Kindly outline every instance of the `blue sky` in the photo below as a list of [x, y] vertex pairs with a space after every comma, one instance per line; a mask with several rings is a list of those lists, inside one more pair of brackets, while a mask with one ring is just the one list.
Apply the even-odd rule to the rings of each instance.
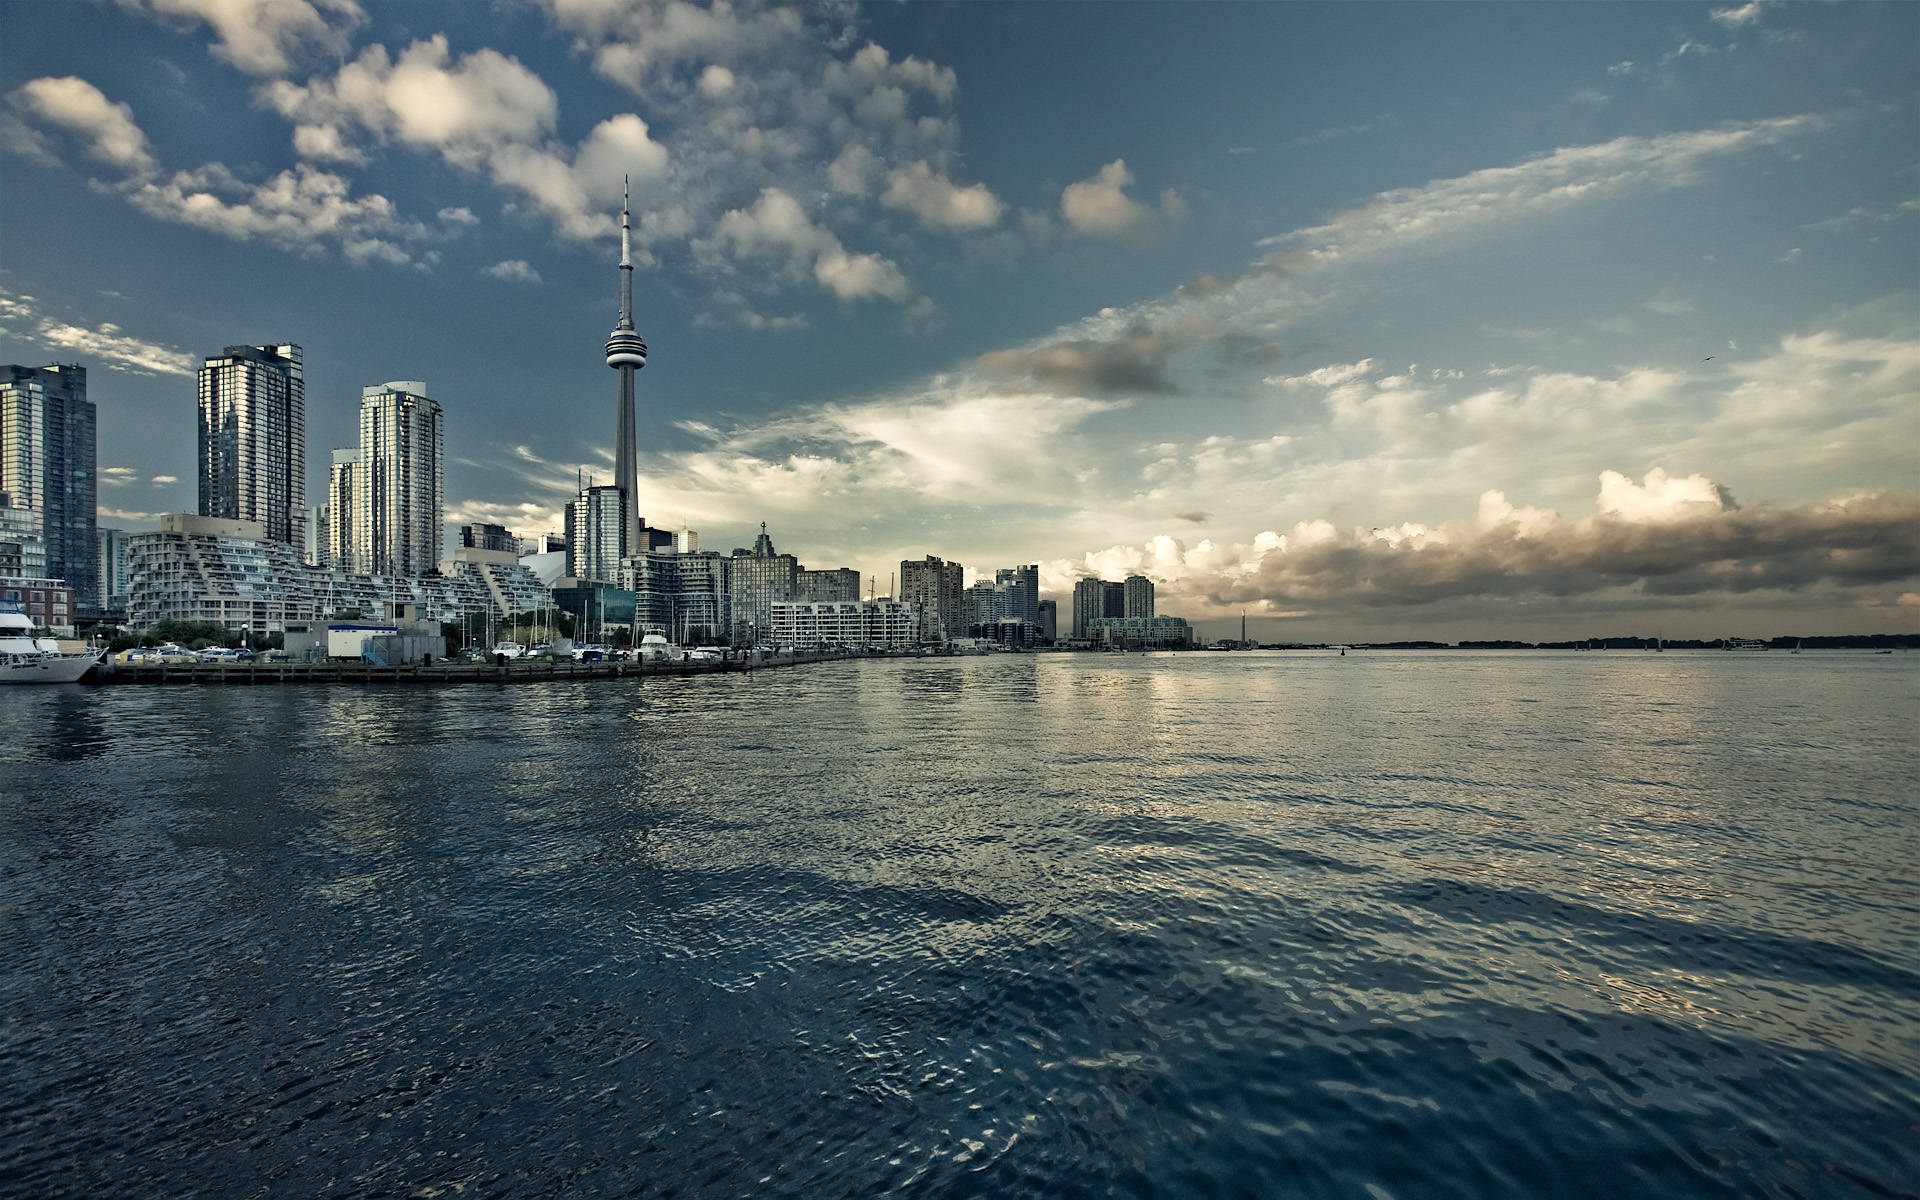
[[1050, 592], [1084, 572], [1152, 574], [1166, 610], [1298, 638], [1910, 630], [1920, 623], [1920, 122], [1920, 7], [1912, 5], [714, 5], [567, 0], [485, 6], [307, 0], [127, 0], [0, 6], [0, 91], [0, 361], [83, 361], [100, 411], [103, 521], [136, 528], [193, 505], [193, 369], [224, 344], [288, 339], [306, 347], [310, 501], [332, 446], [350, 444], [361, 385], [422, 378], [448, 414], [448, 517], [551, 530], [579, 470], [609, 475], [616, 386], [599, 353], [615, 312], [619, 179], [632, 175], [640, 250], [635, 318], [652, 351], [640, 379], [643, 514], [722, 549], [746, 544], [759, 520], [807, 563], [886, 574], [900, 558], [936, 553], [981, 570], [1037, 559]]

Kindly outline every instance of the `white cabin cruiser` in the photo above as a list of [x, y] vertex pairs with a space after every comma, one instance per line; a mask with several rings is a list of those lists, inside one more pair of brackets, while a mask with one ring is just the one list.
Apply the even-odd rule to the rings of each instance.
[[33, 639], [33, 623], [16, 605], [0, 606], [0, 683], [75, 683], [102, 658], [103, 650], [69, 653], [61, 651], [54, 639]]

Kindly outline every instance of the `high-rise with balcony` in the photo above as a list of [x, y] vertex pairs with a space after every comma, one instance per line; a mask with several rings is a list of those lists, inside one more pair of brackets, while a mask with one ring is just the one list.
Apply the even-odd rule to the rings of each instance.
[[39, 539], [44, 552], [44, 575], [67, 582], [79, 609], [95, 612], [100, 602], [96, 539], [97, 466], [95, 405], [87, 399], [85, 368], [58, 364], [40, 368], [0, 365], [0, 508], [10, 509], [8, 527], [18, 529], [23, 540]]
[[1155, 585], [1150, 578], [1140, 575], [1129, 575], [1123, 582], [1123, 611], [1120, 615], [1128, 619], [1151, 619], [1155, 617]]
[[357, 485], [360, 456], [358, 449], [343, 449], [332, 450], [328, 484], [328, 521], [324, 539], [325, 563], [337, 570], [352, 573], [364, 570], [357, 562], [358, 547], [355, 534], [357, 514]]
[[198, 377], [198, 491], [200, 516], [260, 523], [267, 539], [304, 549], [306, 513], [303, 362], [301, 347], [292, 344], [230, 345], [221, 354], [207, 357]]
[[444, 433], [442, 407], [426, 395], [426, 384], [419, 381], [392, 381], [362, 389], [359, 460], [355, 470], [355, 511], [353, 532], [357, 570], [382, 575], [425, 575], [437, 570], [442, 554], [443, 476]]

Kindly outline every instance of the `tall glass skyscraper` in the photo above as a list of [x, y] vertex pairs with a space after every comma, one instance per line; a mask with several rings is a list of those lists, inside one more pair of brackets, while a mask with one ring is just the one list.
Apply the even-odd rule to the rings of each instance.
[[95, 405], [87, 400], [85, 368], [63, 364], [40, 368], [0, 365], [0, 507], [11, 508], [18, 519], [7, 523], [43, 540], [47, 575], [65, 581], [73, 591], [76, 608], [96, 612], [101, 602], [96, 547], [97, 466]]
[[199, 374], [198, 494], [200, 515], [260, 522], [268, 539], [304, 548], [306, 512], [303, 361], [301, 348], [291, 343], [257, 346], [235, 345], [207, 359]]
[[441, 406], [426, 396], [426, 384], [419, 381], [394, 381], [364, 388], [361, 408], [359, 457], [354, 478], [354, 529], [357, 570], [388, 575], [425, 575], [436, 570], [442, 555], [444, 429]]

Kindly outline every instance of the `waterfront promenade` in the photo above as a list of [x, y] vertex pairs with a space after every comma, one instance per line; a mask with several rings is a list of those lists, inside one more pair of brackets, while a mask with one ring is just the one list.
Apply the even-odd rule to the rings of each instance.
[[482, 683], [526, 683], [559, 680], [628, 678], [651, 676], [679, 676], [747, 671], [888, 655], [841, 651], [837, 652], [783, 653], [738, 660], [607, 661], [511, 660], [505, 663], [453, 661], [386, 666], [354, 661], [138, 664], [102, 662], [81, 681], [100, 684], [165, 684], [254, 685], [332, 683], [439, 684]]

